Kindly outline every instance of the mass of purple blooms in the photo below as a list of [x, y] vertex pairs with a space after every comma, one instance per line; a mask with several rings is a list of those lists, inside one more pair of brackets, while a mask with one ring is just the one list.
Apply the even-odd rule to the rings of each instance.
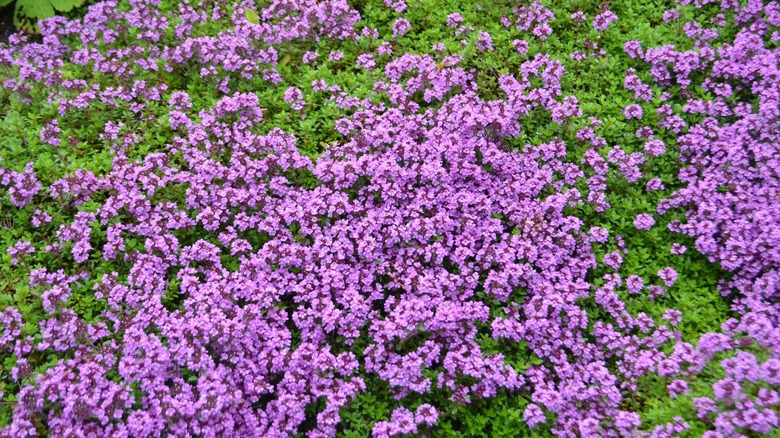
[[[0, 169], [0, 181], [16, 207], [25, 207], [34, 196], [68, 201], [79, 211], [55, 232], [60, 245], [37, 247], [34, 241], [20, 241], [6, 249], [16, 263], [36, 251], [61, 252], [84, 268], [102, 260], [126, 264], [127, 269], [100, 275], [55, 265], [29, 270], [29, 286], [39, 291], [45, 312], [38, 339], [22, 336], [22, 316], [13, 306], [0, 312], [0, 350], [16, 357], [13, 380], [19, 383], [11, 423], [0, 431], [2, 437], [37, 436], [36, 422], [44, 421], [51, 436], [292, 436], [302, 428], [308, 405], [325, 400], [307, 437], [336, 436], [341, 410], [367, 389], [366, 374], [381, 380], [398, 404], [391, 417], [372, 426], [375, 437], [411, 434], [437, 421], [441, 406], [407, 402], [418, 395], [442, 394], [461, 404], [507, 391], [528, 394], [523, 420], [530, 429], [546, 423], [560, 437], [675, 436], [690, 428], [682, 418], [641, 433], [642, 419], [623, 405], [625, 391], [636, 391], [642, 378], [666, 379], [669, 398], [689, 394], [691, 382], [711, 364], [724, 375], [712, 387], [712, 397], [696, 397], [697, 416], [712, 423], [709, 438], [766, 434], [780, 426], [780, 121], [780, 8], [773, 2], [723, 0], [722, 9], [737, 28], [734, 39], [714, 50], [708, 43], [719, 23], [685, 26], [696, 50], [626, 44], [625, 53], [643, 64], [657, 85], [671, 93], [696, 83], [713, 93], [710, 100], [691, 99], [679, 110], [667, 104], [631, 69], [623, 84], [636, 98], [622, 113], [634, 126], [653, 113], [677, 139], [682, 187], [633, 220], [638, 233], [658, 228], [656, 221], [673, 210], [685, 212], [685, 220], [672, 220], [669, 230], [695, 239], [695, 250], [734, 275], [719, 286], [737, 316], [692, 344], [680, 340], [681, 312], [669, 308], [660, 322], [629, 312], [618, 291], [655, 299], [674, 290], [679, 274], [669, 266], [646, 278], [626, 273], [624, 239], [600, 227], [589, 228], [567, 208], [587, 204], [606, 212], [607, 174], [612, 168], [637, 185], [645, 162], [671, 149], [648, 128], [635, 131], [645, 149], [631, 153], [597, 135], [600, 123], [562, 91], [563, 65], [544, 53], [530, 55], [517, 72], [496, 78], [503, 97], [493, 100], [482, 98], [474, 76], [455, 55], [442, 62], [433, 54], [363, 53], [352, 65], [382, 73], [372, 88], [381, 99], [361, 99], [323, 80], [314, 81], [314, 93], [349, 113], [334, 124], [343, 139], [314, 160], [300, 153], [294, 134], [269, 125], [270, 116], [253, 93], [234, 91], [243, 77], [280, 83], [278, 44], [296, 40], [377, 38], [378, 29], [358, 29], [360, 14], [345, 1], [272, 1], [258, 12], [260, 25], [245, 20], [246, 1], [234, 13], [235, 26], [210, 37], [192, 35], [192, 25], [214, 18], [189, 6], [164, 14], [155, 0], [132, 0], [129, 12], [119, 12], [111, 0], [91, 6], [83, 20], [49, 19], [41, 23], [42, 42], [12, 36], [10, 48], [0, 48], [0, 62], [20, 70], [2, 86], [21, 100], [30, 99], [31, 84], [46, 86], [59, 114], [41, 129], [40, 141], [57, 147], [66, 115], [85, 112], [96, 103], [120, 106], [140, 115], [150, 105], [164, 105], [173, 139], [165, 149], [134, 160], [129, 152], [144, 134], [119, 120], [108, 123], [100, 137], [112, 145], [113, 165], [105, 174], [77, 171], [43, 188], [30, 164], [23, 173]], [[589, 122], [575, 134], [589, 149], [580, 161], [572, 162], [561, 139], [509, 150], [501, 140], [520, 137], [527, 119], [541, 113], [559, 125], [578, 118]], [[133, 65], [147, 71], [194, 67], [223, 93], [214, 106], [196, 111], [187, 92], [132, 78]], [[524, 345], [542, 361], [519, 372], [501, 355], [485, 352], [477, 341], [482, 326], [494, 340]], [[536, 3], [519, 8], [508, 23], [543, 40], [551, 34], [552, 12]], [[73, 284], [95, 279], [94, 296], [107, 310], [89, 322], [69, 305]], [[127, 85], [101, 86], [64, 76], [65, 62], [86, 65]], [[30, 382], [29, 358], [40, 352], [56, 352], [63, 358]], [[97, 44], [111, 45], [130, 27], [146, 48], [97, 51]], [[295, 112], [309, 106], [301, 89], [290, 86], [282, 99]], [[477, 50], [492, 51], [499, 42], [480, 29], [474, 31]], [[402, 17], [385, 30], [398, 39], [415, 29]], [[591, 22], [601, 32], [620, 18], [606, 9]], [[447, 19], [451, 32], [470, 33], [458, 12]], [[612, 238], [619, 248], [597, 259], [594, 246]], [[312, 188], [296, 183], [295, 172], [310, 172], [320, 183]], [[664, 181], [651, 178], [641, 190], [664, 191]], [[606, 265], [607, 272], [596, 287], [588, 275]], [[32, 217], [36, 228], [52, 219], [41, 210]], [[404, 12], [406, 3], [386, 1], [388, 11]], [[183, 192], [184, 202], [171, 202], [166, 193]], [[598, 308], [603, 317], [595, 321], [585, 308]], [[514, 48], [524, 54], [529, 44], [517, 39]], [[308, 51], [307, 64], [327, 57]], [[501, 303], [501, 314], [491, 313], [488, 302]], [[687, 248], [677, 243], [671, 253], [684, 254]], [[63, 42], [74, 35], [80, 43], [71, 47]], [[170, 28], [176, 44], [163, 43]], [[720, 352], [734, 353], [716, 364]], [[436, 108], [420, 109], [420, 99]]]

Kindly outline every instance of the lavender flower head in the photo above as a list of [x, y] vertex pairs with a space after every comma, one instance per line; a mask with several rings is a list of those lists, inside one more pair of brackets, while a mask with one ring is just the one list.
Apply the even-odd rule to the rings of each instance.
[[650, 230], [655, 223], [655, 219], [651, 215], [647, 214], [640, 214], [635, 218], [634, 224], [637, 229], [644, 230]]
[[678, 276], [677, 272], [671, 267], [667, 267], [658, 271], [658, 275], [666, 286], [669, 287], [673, 286], [677, 280]]

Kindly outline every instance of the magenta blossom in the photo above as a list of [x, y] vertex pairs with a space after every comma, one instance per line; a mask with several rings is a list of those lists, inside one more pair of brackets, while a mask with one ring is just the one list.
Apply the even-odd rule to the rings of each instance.
[[635, 218], [634, 224], [637, 229], [644, 230], [650, 230], [655, 223], [655, 219], [651, 215], [647, 214], [640, 214]]
[[677, 280], [678, 276], [677, 272], [671, 267], [667, 267], [658, 271], [658, 275], [667, 287], [673, 286]]

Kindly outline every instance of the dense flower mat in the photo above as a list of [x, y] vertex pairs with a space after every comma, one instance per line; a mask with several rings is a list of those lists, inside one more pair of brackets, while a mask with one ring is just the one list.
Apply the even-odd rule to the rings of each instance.
[[0, 313], [0, 436], [426, 436], [752, 436], [777, 433], [780, 402], [780, 70], [780, 4], [766, 1], [533, 2], [284, 0], [179, 2], [135, 0], [97, 3], [77, 22], [55, 17], [42, 22], [38, 41], [18, 34], [0, 52], [0, 146], [3, 190]]

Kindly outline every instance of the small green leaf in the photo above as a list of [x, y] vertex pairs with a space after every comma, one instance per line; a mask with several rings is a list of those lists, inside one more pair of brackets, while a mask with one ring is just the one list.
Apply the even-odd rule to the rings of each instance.
[[291, 58], [289, 54], [286, 54], [279, 63], [280, 66], [286, 65], [290, 60]]
[[245, 12], [245, 16], [248, 22], [252, 24], [258, 25], [260, 23], [259, 18], [257, 14], [254, 10], [250, 9], [246, 9]]

